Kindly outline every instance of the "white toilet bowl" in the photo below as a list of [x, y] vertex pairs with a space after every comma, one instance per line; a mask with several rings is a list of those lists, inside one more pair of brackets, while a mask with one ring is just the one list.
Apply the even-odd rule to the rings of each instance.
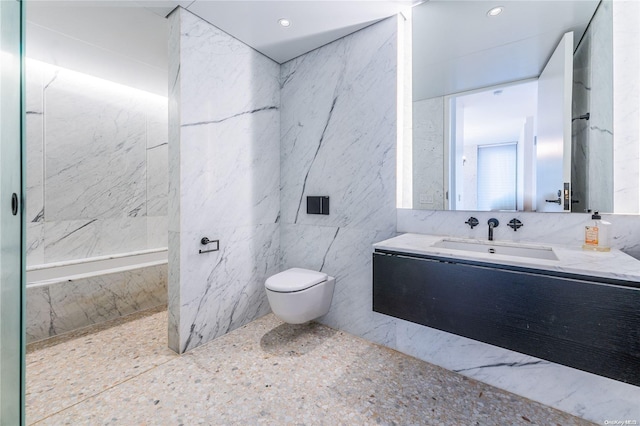
[[292, 324], [301, 324], [312, 320], [324, 315], [329, 311], [335, 286], [335, 278], [324, 273], [298, 268], [292, 268], [269, 277], [265, 283], [265, 287], [270, 306], [274, 314], [284, 322]]

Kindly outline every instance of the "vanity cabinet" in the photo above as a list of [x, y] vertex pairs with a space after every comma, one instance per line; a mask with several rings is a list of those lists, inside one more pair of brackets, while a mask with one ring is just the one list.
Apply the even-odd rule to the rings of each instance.
[[640, 386], [640, 292], [639, 283], [527, 268], [433, 256], [376, 250], [373, 255], [373, 311], [466, 337], [635, 385]]

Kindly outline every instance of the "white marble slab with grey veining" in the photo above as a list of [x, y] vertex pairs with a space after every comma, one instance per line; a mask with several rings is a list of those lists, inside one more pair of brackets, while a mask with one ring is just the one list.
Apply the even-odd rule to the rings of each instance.
[[[279, 65], [246, 45], [184, 9], [177, 9], [170, 17], [170, 48], [174, 55], [170, 66], [171, 94], [170, 105], [169, 170], [169, 263], [170, 267], [169, 298], [169, 346], [181, 354], [270, 312], [263, 285], [266, 277], [279, 272], [280, 148], [280, 106]], [[219, 242], [219, 251], [199, 254], [199, 250], [211, 248], [200, 243], [203, 236]]]
[[27, 264], [32, 265], [166, 246], [167, 206], [167, 99], [85, 74], [33, 60], [28, 58], [25, 62], [26, 102], [27, 185], [26, 189], [27, 229]]
[[62, 334], [77, 329], [161, 305], [166, 304], [167, 268], [166, 264], [152, 266], [90, 276], [61, 278], [55, 282], [48, 281], [44, 283], [36, 282], [27, 286], [26, 332], [27, 342], [31, 342]]
[[[577, 213], [498, 212], [440, 211], [397, 209], [399, 233], [414, 233], [485, 240], [488, 236], [488, 219], [497, 218], [500, 224], [494, 231], [494, 236], [497, 241], [514, 242], [528, 242], [566, 246], [581, 247], [584, 241], [584, 226], [591, 223], [591, 214]], [[602, 218], [611, 223], [611, 246], [640, 260], [640, 215], [603, 214]], [[524, 224], [515, 232], [506, 225], [514, 217]], [[479, 219], [479, 225], [472, 229], [465, 223], [471, 216]]]
[[[422, 255], [430, 255], [455, 259], [478, 261], [486, 263], [523, 267], [547, 271], [584, 275], [592, 277], [608, 278], [636, 282], [640, 282], [640, 261], [616, 249], [606, 252], [584, 250], [579, 246], [565, 246], [556, 244], [528, 243], [523, 242], [517, 243], [498, 241], [492, 241], [491, 245], [497, 247], [526, 247], [534, 249], [551, 249], [558, 259], [554, 260], [541, 259], [530, 257], [442, 248], [433, 246], [444, 239], [452, 239], [448, 237], [420, 234], [407, 233], [384, 241], [373, 244], [374, 249]], [[490, 243], [486, 240], [470, 239], [453, 239], [455, 241], [467, 241], [473, 243]]]
[[[285, 63], [281, 68], [281, 200], [280, 237], [281, 269], [300, 267], [325, 272], [337, 279], [330, 312], [319, 320], [325, 324], [359, 335], [375, 342], [392, 346], [395, 339], [395, 320], [373, 312], [371, 308], [371, 261], [370, 246], [377, 240], [395, 235], [395, 183], [397, 128], [397, 96], [398, 18], [390, 18]], [[311, 195], [326, 195], [330, 197], [330, 215], [310, 215], [306, 213], [306, 197]]]
[[[395, 178], [397, 127], [396, 93], [397, 89], [397, 18], [391, 18], [331, 43], [283, 64], [281, 70], [281, 205], [281, 223], [321, 226], [358, 228], [365, 230], [393, 231], [395, 227]], [[330, 215], [307, 215], [306, 210], [306, 196], [325, 195], [330, 197]]]

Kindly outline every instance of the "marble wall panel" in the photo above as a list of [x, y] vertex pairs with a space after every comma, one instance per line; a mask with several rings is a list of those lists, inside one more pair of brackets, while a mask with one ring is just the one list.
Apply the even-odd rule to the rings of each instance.
[[[281, 255], [282, 269], [299, 267], [322, 271], [336, 278], [336, 285], [330, 312], [318, 321], [392, 347], [395, 341], [395, 319], [372, 312], [371, 282], [372, 278], [371, 245], [377, 239], [395, 236], [395, 212], [396, 194], [395, 177], [398, 116], [396, 107], [398, 18], [390, 18], [311, 52], [282, 65], [281, 158]], [[329, 216], [306, 215], [306, 195], [327, 195], [331, 197]]]
[[146, 172], [147, 176], [146, 189], [146, 216], [167, 216], [168, 178], [168, 146], [166, 142], [162, 144], [152, 147], [146, 149]]
[[27, 167], [26, 174], [26, 190], [27, 195], [25, 209], [26, 207], [26, 218], [28, 223], [40, 223], [44, 221], [44, 189], [43, 174], [44, 170], [43, 157], [43, 113], [30, 110], [26, 114], [26, 150], [28, 154], [26, 160]]
[[113, 91], [111, 87], [96, 87], [90, 81], [78, 80], [74, 74], [62, 73], [45, 88], [45, 129], [46, 151], [45, 165], [46, 175], [45, 190], [46, 220], [64, 220], [142, 216], [146, 214], [145, 196], [146, 186], [145, 152], [146, 148], [146, 120], [137, 99], [127, 92]]
[[236, 226], [276, 223], [280, 207], [278, 194], [279, 188], [279, 117], [277, 109], [246, 114], [220, 123], [204, 125], [183, 125], [181, 132], [181, 199], [183, 206], [189, 206], [180, 210], [183, 227], [205, 230], [223, 225]]
[[187, 351], [239, 327], [270, 312], [264, 286], [265, 279], [279, 271], [279, 224], [227, 227], [211, 230], [220, 240], [220, 251], [211, 253], [199, 254], [201, 233], [197, 230], [181, 232], [181, 279], [182, 285], [180, 299], [180, 352]]
[[29, 154], [26, 159], [27, 163], [26, 184], [27, 191], [26, 210], [27, 222], [39, 222], [43, 221], [44, 196], [43, 191], [43, 174], [44, 170], [43, 159], [43, 119], [44, 114], [43, 95], [43, 79], [46, 71], [39, 63], [29, 61], [26, 70], [28, 77], [25, 81], [25, 87], [26, 99], [25, 103], [26, 113], [26, 149]]
[[26, 334], [28, 343], [61, 334], [70, 331], [164, 304], [167, 302], [167, 265], [158, 265], [90, 277], [65, 279], [58, 282], [27, 286]]
[[[30, 265], [151, 248], [166, 246], [166, 220], [144, 219], [150, 211], [154, 219], [167, 215], [167, 98], [151, 94], [41, 62], [26, 59], [27, 119], [26, 123], [27, 181], [26, 205], [27, 213], [27, 261]], [[147, 238], [148, 229], [154, 233]]]
[[[584, 242], [584, 225], [590, 221], [591, 214], [569, 213], [504, 212], [430, 211], [421, 211], [405, 209], [398, 209], [398, 233], [409, 232], [467, 238], [486, 239], [488, 235], [487, 219], [494, 217], [499, 220], [500, 226], [494, 229], [494, 236], [496, 240], [519, 242], [532, 242], [581, 246]], [[640, 260], [640, 215], [616, 215], [603, 214], [603, 219], [612, 223], [612, 247], [619, 249]], [[514, 217], [520, 219], [523, 223], [523, 227], [516, 232], [505, 225]], [[472, 230], [464, 222], [472, 215], [477, 218], [481, 224]]]
[[336, 278], [336, 283], [331, 307], [328, 314], [321, 318], [321, 322], [335, 328], [355, 334], [377, 343], [393, 347], [395, 342], [395, 319], [372, 311], [372, 266], [371, 245], [377, 241], [395, 236], [395, 232], [356, 229], [348, 227], [333, 227], [310, 225], [281, 224], [281, 240], [282, 270], [297, 267], [324, 272]]
[[[183, 124], [208, 123], [219, 122], [261, 110], [273, 110], [279, 106], [278, 76], [279, 68], [278, 64], [198, 17], [182, 9], [182, 18], [181, 37], [179, 46], [181, 59], [180, 70], [180, 81], [183, 100], [180, 111]], [[183, 63], [189, 60], [198, 60], [198, 66], [182, 67]]]
[[[283, 223], [341, 227], [345, 226], [370, 230], [392, 231], [395, 227], [395, 178], [397, 126], [397, 18], [389, 19], [322, 47], [282, 65], [281, 74], [282, 93], [281, 132], [281, 219]], [[323, 216], [306, 214], [306, 198], [310, 195], [326, 195], [331, 197], [331, 215]]]
[[444, 100], [442, 97], [413, 102], [413, 208], [422, 209], [443, 210], [445, 201], [444, 192]]
[[640, 194], [638, 189], [640, 181], [640, 171], [638, 158], [640, 158], [640, 119], [640, 81], [638, 77], [640, 70], [640, 3], [633, 1], [611, 1], [613, 22], [613, 86], [614, 108], [613, 131], [615, 135], [614, 144], [614, 181], [616, 185], [614, 196], [614, 211], [618, 213], [640, 213]]
[[613, 56], [612, 52], [613, 40], [612, 3], [604, 0], [599, 7], [590, 24], [591, 40], [591, 72], [590, 109], [591, 115], [588, 123], [589, 129], [589, 191], [590, 209], [594, 211], [607, 212], [614, 212], [614, 197], [612, 189], [614, 185], [613, 154], [614, 145], [613, 126]]
[[44, 222], [44, 263], [50, 263], [73, 259], [81, 259], [115, 253], [126, 253], [147, 248], [147, 217], [121, 217], [108, 219], [92, 219]]
[[147, 178], [146, 197], [146, 212], [147, 216], [167, 216], [168, 180], [168, 113], [166, 103], [153, 102], [149, 102], [146, 111], [146, 174]]
[[152, 248], [168, 247], [168, 219], [166, 215], [163, 216], [147, 216], [146, 219], [147, 230], [146, 228], [147, 247]]
[[27, 265], [36, 265], [44, 263], [44, 222], [26, 222], [26, 253]]
[[[177, 9], [170, 17], [170, 81], [175, 82], [170, 91], [169, 185], [170, 271], [169, 293], [170, 347], [180, 353], [198, 346], [269, 312], [264, 285], [265, 278], [279, 271], [280, 123], [279, 65], [184, 9]], [[220, 251], [199, 255], [201, 237], [220, 240]]]
[[543, 403], [584, 418], [600, 423], [606, 419], [618, 418], [631, 419], [637, 418], [640, 412], [635, 402], [640, 398], [640, 388], [585, 372], [445, 332], [404, 321], [397, 320], [397, 350], [470, 377]]

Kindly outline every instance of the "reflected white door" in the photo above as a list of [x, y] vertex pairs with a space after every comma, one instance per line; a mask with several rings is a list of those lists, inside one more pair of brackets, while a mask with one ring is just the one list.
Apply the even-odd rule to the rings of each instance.
[[[538, 87], [537, 134], [536, 159], [536, 210], [544, 212], [553, 212], [570, 211], [571, 149], [571, 113], [573, 69], [573, 31], [564, 35], [545, 67], [539, 78]], [[566, 185], [569, 193], [565, 193]]]

